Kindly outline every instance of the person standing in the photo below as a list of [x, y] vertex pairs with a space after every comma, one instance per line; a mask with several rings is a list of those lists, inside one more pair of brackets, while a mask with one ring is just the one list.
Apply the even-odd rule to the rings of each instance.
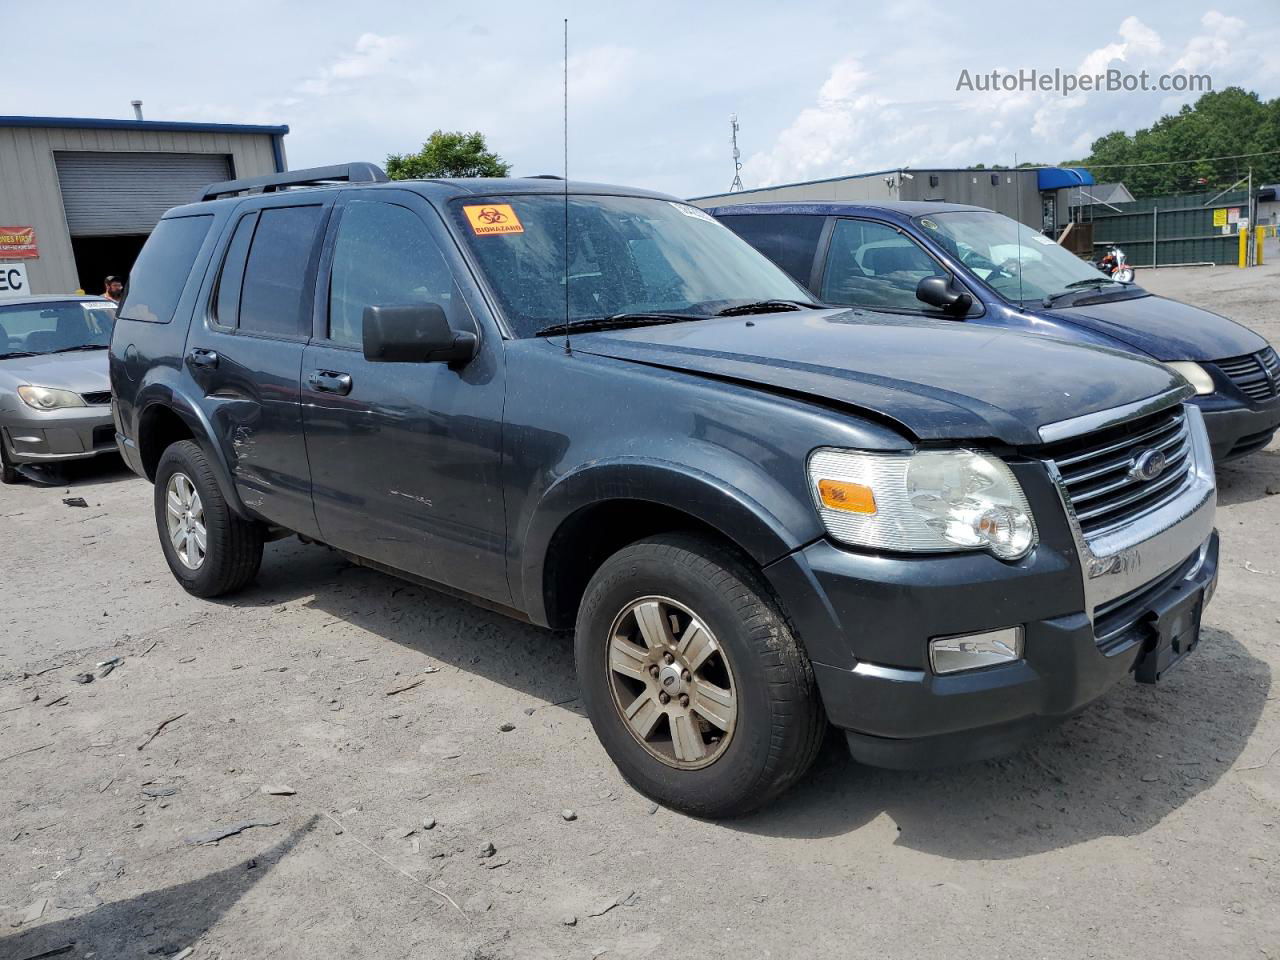
[[123, 279], [114, 275], [108, 275], [104, 281], [104, 290], [103, 295], [118, 304], [122, 298], [124, 287]]

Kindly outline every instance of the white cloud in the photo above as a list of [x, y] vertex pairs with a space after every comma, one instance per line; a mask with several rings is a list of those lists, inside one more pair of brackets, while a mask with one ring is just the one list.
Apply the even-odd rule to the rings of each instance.
[[[869, 5], [830, 0], [740, 4], [729, 17], [719, 5], [650, 0], [633, 5], [571, 5], [570, 170], [575, 176], [652, 187], [687, 196], [726, 188], [732, 175], [726, 118], [740, 114], [748, 186], [914, 164], [1009, 163], [1014, 158], [1049, 161], [1083, 155], [1094, 138], [1115, 129], [1134, 130], [1194, 99], [1196, 94], [1088, 94], [1078, 99], [1034, 92], [956, 93], [959, 70], [1079, 68], [1082, 63], [1166, 72], [1177, 68], [1211, 73], [1215, 90], [1237, 82], [1269, 99], [1280, 94], [1280, 25], [1271, 0], [1171, 0], [1094, 10], [1080, 22], [1030, 35], [1027, 16], [981, 16], [948, 0], [885, 0]], [[40, 75], [41, 83], [0, 88], [0, 113], [127, 117], [131, 98], [143, 98], [149, 119], [287, 123], [289, 162], [303, 167], [414, 149], [433, 129], [480, 130], [519, 173], [560, 169], [561, 21], [536, 5], [500, 2], [480, 9], [415, 5], [409, 0], [310, 0], [307, 17], [297, 17], [279, 0], [218, 0], [220, 17], [209, 18], [193, 5], [122, 0], [131, 57], [76, 59], [47, 27], [47, 4], [1, 3], [8, 35], [25, 38], [5, 52], [13, 75]], [[60, 0], [59, 9], [72, 21], [98, 13], [94, 0]]]
[[[1032, 69], [1051, 73], [1056, 64], [1031, 62], [974, 65], [936, 57], [908, 57], [888, 52], [838, 59], [809, 104], [799, 109], [765, 149], [750, 154], [742, 173], [749, 187], [821, 178], [907, 165], [942, 166], [1012, 162], [1016, 153], [1022, 161], [1057, 162], [1087, 154], [1094, 139], [1116, 129], [1132, 131], [1197, 98], [1201, 93], [1095, 91], [1064, 96], [1059, 92], [1026, 89], [954, 92], [962, 65], [974, 75], [995, 69], [1006, 75]], [[1236, 82], [1252, 88], [1259, 73], [1280, 76], [1280, 69], [1265, 57], [1276, 38], [1274, 31], [1252, 31], [1243, 20], [1212, 10], [1201, 18], [1199, 33], [1174, 44], [1142, 18], [1125, 16], [1110, 38], [1094, 33], [1096, 45], [1061, 65], [1064, 70], [1096, 77], [1116, 68], [1130, 75], [1146, 71], [1150, 78], [1186, 70], [1212, 68], [1215, 90]], [[950, 100], [911, 100], [911, 92], [930, 89], [947, 91]]]
[[754, 181], [763, 184], [779, 182], [785, 179], [807, 179], [853, 161], [859, 154], [858, 145], [868, 125], [869, 117], [885, 105], [867, 92], [872, 78], [857, 59], [847, 58], [835, 64], [819, 91], [816, 104], [801, 111], [790, 125], [779, 134], [772, 149], [749, 156], [743, 166]]
[[1173, 65], [1174, 70], [1195, 71], [1227, 62], [1232, 57], [1234, 44], [1245, 31], [1245, 21], [1211, 9], [1200, 20], [1206, 32], [1193, 37], [1188, 43], [1183, 54]]
[[1118, 30], [1120, 41], [1110, 43], [1093, 51], [1084, 57], [1079, 66], [1078, 73], [1090, 75], [1100, 75], [1116, 62], [1131, 65], [1159, 54], [1163, 46], [1159, 35], [1136, 17], [1130, 15], [1121, 24]]
[[352, 49], [340, 55], [312, 77], [299, 83], [296, 88], [299, 93], [310, 95], [323, 96], [349, 85], [349, 81], [356, 81], [393, 72], [397, 68], [400, 54], [406, 51], [411, 44], [407, 38], [394, 35], [385, 36], [372, 33], [365, 33], [358, 37]]

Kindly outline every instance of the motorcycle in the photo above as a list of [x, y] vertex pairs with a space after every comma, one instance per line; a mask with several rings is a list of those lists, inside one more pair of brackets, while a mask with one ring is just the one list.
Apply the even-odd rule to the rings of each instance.
[[1134, 283], [1135, 272], [1134, 268], [1128, 265], [1126, 254], [1117, 246], [1113, 246], [1107, 249], [1103, 257], [1093, 264], [1096, 268], [1113, 280], [1122, 283]]

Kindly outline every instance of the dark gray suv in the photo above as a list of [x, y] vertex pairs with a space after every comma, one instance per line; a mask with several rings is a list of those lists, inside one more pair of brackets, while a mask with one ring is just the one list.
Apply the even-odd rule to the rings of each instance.
[[256, 577], [265, 542], [291, 533], [330, 546], [357, 563], [462, 594], [544, 627], [574, 628], [581, 696], [605, 749], [632, 783], [654, 798], [701, 816], [737, 815], [767, 802], [805, 772], [830, 720], [862, 761], [900, 767], [992, 756], [1079, 709], [1126, 676], [1153, 682], [1198, 644], [1200, 615], [1216, 580], [1215, 485], [1205, 429], [1188, 384], [1166, 367], [1113, 352], [935, 320], [817, 306], [784, 272], [702, 211], [660, 194], [550, 179], [388, 182], [377, 168], [359, 164], [214, 185], [162, 219], [136, 264], [110, 350], [119, 444], [131, 466], [154, 483], [159, 540], [176, 578], [191, 593], [209, 597], [242, 587]]

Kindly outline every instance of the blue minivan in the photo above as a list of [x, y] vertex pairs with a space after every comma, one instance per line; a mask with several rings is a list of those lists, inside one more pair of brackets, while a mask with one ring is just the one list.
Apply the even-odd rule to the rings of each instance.
[[1216, 462], [1224, 462], [1266, 447], [1280, 424], [1280, 359], [1264, 338], [1244, 326], [1203, 309], [1153, 295], [1137, 285], [1116, 283], [1051, 239], [1003, 215], [979, 207], [939, 202], [793, 202], [718, 206], [707, 211], [778, 264], [825, 303], [914, 316], [934, 316], [1114, 348], [1165, 362], [1192, 383], [1209, 432]]

